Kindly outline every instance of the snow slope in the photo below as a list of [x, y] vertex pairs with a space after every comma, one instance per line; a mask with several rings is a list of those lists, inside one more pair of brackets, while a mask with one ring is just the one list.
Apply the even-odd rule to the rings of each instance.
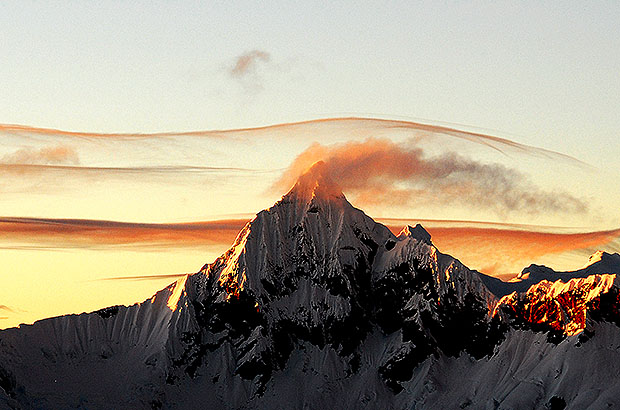
[[353, 408], [531, 408], [565, 404], [569, 408], [600, 408], [606, 404], [617, 405], [619, 364], [620, 325], [618, 290], [611, 275], [593, 270], [603, 262], [619, 268], [605, 255], [588, 267], [589, 273], [568, 282], [537, 281], [529, 290], [501, 294], [489, 278], [462, 265], [459, 261], [438, 251], [422, 226], [407, 227], [397, 236], [353, 206], [346, 199], [335, 182], [327, 177], [323, 163], [316, 163], [276, 205], [259, 213], [239, 234], [232, 247], [215, 262], [165, 288], [145, 302], [128, 307], [118, 306], [87, 314], [58, 317], [0, 332], [0, 408], [155, 408]]

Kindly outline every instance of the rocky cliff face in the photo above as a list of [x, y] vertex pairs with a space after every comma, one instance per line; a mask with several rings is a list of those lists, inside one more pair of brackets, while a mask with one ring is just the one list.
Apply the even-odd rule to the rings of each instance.
[[[487, 278], [437, 250], [422, 226], [407, 227], [397, 236], [351, 205], [318, 163], [273, 207], [261, 212], [241, 231], [231, 249], [213, 263], [160, 291], [152, 299], [130, 307], [114, 307], [91, 313], [55, 318], [0, 332], [0, 405], [30, 408], [88, 407], [93, 408], [320, 408], [327, 402], [333, 407], [360, 408], [443, 408], [456, 406], [478, 408], [510, 408], [522, 402], [544, 407], [554, 400], [591, 405], [604, 396], [614, 400], [615, 385], [608, 382], [599, 388], [606, 393], [589, 400], [582, 391], [564, 392], [574, 377], [548, 378], [562, 359], [589, 370], [594, 363], [581, 363], [577, 350], [591, 347], [610, 360], [618, 354], [598, 347], [620, 338], [619, 323], [617, 293], [612, 275], [596, 275], [564, 283], [539, 281], [526, 292], [490, 292]], [[530, 380], [521, 375], [530, 374], [536, 381], [528, 394], [513, 394]], [[539, 361], [540, 355], [552, 355], [556, 360]], [[620, 370], [613, 362], [604, 372]]]

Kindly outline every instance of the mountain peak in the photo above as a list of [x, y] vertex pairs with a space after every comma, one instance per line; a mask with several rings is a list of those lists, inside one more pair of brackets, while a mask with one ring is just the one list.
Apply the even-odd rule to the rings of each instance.
[[327, 164], [322, 161], [318, 161], [311, 166], [307, 171], [300, 176], [293, 187], [284, 197], [287, 198], [309, 201], [314, 198], [331, 199], [345, 199], [340, 187], [336, 182], [332, 180], [328, 173]]
[[431, 236], [420, 224], [416, 224], [416, 226], [412, 227], [408, 225], [404, 227], [398, 236], [400, 238], [411, 237], [425, 243], [432, 245]]
[[608, 255], [606, 252], [598, 250], [589, 257], [588, 261], [584, 266], [582, 269], [584, 269], [598, 262], [602, 261], [605, 256]]
[[616, 273], [617, 268], [620, 264], [620, 254], [616, 253], [612, 254], [602, 251], [597, 251], [589, 257], [588, 263], [581, 269], [586, 270], [596, 273]]

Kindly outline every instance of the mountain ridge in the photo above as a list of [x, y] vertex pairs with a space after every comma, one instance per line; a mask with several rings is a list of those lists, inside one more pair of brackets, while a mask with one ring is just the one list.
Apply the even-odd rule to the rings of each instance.
[[[0, 406], [30, 408], [86, 407], [99, 408], [315, 408], [326, 400], [337, 407], [390, 408], [432, 408], [459, 407], [488, 408], [542, 407], [561, 399], [571, 408], [595, 407], [603, 402], [617, 404], [618, 389], [603, 376], [620, 370], [620, 354], [604, 347], [620, 341], [617, 288], [609, 275], [590, 275], [583, 281], [561, 286], [540, 281], [534, 292], [499, 295], [490, 290], [488, 277], [470, 269], [451, 256], [440, 253], [422, 226], [405, 227], [398, 236], [350, 204], [328, 173], [325, 164], [317, 163], [274, 206], [261, 212], [241, 230], [232, 247], [212, 263], [164, 288], [145, 302], [126, 307], [112, 307], [88, 314], [63, 316], [0, 332]], [[583, 363], [578, 352], [588, 347], [609, 362], [607, 371], [574, 387], [576, 376], [552, 378], [562, 360], [586, 371], [601, 362]], [[479, 379], [463, 379], [463, 373], [478, 373]], [[598, 382], [599, 396], [588, 395]], [[547, 354], [551, 360], [533, 360]]]

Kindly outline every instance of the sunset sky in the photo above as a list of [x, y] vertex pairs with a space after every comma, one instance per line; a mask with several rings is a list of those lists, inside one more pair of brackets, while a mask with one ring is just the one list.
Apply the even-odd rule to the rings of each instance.
[[379, 2], [355, 2], [355, 7], [314, 2], [171, 2], [68, 2], [0, 1], [0, 282], [0, 329], [50, 316], [142, 301], [183, 273], [194, 272], [226, 250], [241, 227], [259, 211], [275, 203], [309, 165], [322, 159], [353, 204], [397, 232], [405, 224], [423, 223], [440, 250], [485, 273], [507, 278], [534, 262], [560, 269], [578, 269], [596, 249], [618, 252], [620, 241], [620, 142], [620, 4], [616, 2]]

